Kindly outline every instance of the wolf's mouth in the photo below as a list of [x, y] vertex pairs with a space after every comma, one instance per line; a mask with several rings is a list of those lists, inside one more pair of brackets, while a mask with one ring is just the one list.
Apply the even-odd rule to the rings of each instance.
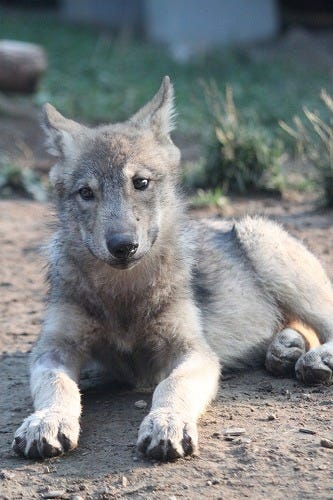
[[141, 257], [139, 257], [139, 258], [127, 260], [119, 260], [121, 259], [109, 261], [107, 263], [112, 267], [116, 269], [123, 270], [128, 270], [132, 268], [136, 265], [141, 261]]

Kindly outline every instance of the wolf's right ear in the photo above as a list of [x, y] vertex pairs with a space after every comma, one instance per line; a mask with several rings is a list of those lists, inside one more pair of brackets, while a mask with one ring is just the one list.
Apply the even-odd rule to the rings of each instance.
[[46, 145], [49, 153], [55, 156], [62, 157], [70, 154], [75, 147], [76, 139], [83, 128], [81, 125], [74, 121], [66, 118], [59, 113], [51, 104], [47, 103], [43, 106], [42, 126], [46, 134]]
[[174, 93], [173, 86], [168, 76], [165, 76], [159, 90], [152, 99], [133, 116], [129, 120], [130, 122], [140, 128], [149, 128], [155, 135], [155, 136], [162, 140], [168, 137], [170, 133], [174, 128], [175, 124]]

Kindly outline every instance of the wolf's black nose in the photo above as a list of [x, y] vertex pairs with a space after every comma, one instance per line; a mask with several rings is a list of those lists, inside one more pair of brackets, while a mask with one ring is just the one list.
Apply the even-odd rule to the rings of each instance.
[[106, 241], [107, 247], [111, 255], [117, 259], [121, 260], [125, 260], [132, 256], [136, 253], [139, 244], [135, 242], [132, 235], [124, 233], [117, 233], [109, 236]]

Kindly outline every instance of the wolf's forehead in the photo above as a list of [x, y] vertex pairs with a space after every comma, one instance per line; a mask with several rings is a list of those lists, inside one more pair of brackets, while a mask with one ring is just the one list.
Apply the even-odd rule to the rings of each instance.
[[127, 161], [133, 154], [133, 144], [127, 139], [123, 137], [103, 137], [101, 138], [97, 138], [89, 144], [84, 154], [84, 159], [97, 166], [103, 167], [105, 165], [108, 167], [123, 168]]
[[119, 134], [102, 134], [87, 143], [83, 153], [81, 155], [79, 161], [82, 164], [88, 165], [99, 170], [119, 169], [123, 170], [128, 163], [143, 162], [146, 156], [144, 144], [138, 137]]

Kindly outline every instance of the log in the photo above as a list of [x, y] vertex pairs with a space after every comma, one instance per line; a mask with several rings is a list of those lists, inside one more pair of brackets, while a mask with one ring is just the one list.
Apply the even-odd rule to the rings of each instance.
[[28, 93], [33, 93], [36, 89], [41, 78], [47, 67], [47, 61], [45, 52], [41, 46], [35, 44], [11, 40], [0, 40], [0, 91]]

